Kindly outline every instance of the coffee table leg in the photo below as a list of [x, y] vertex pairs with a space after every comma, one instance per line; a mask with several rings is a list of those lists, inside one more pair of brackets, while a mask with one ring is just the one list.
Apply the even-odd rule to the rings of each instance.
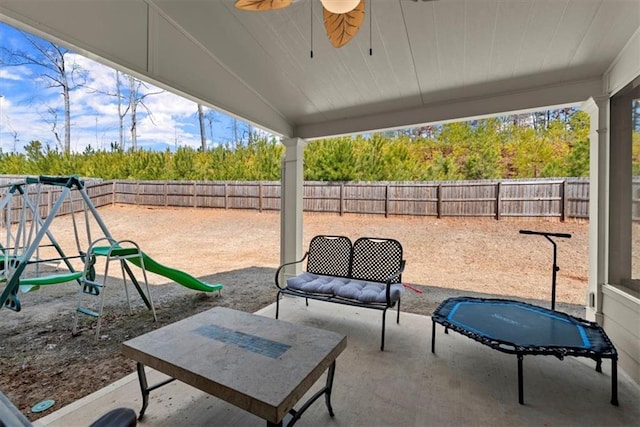
[[331, 403], [331, 395], [334, 377], [335, 369], [335, 359], [330, 366], [328, 370], [326, 383], [325, 400], [330, 416], [334, 418], [334, 414]]
[[[335, 371], [335, 359], [329, 367], [327, 373], [326, 386], [317, 392], [303, 404], [299, 410], [291, 409], [288, 414], [293, 417], [286, 422], [287, 427], [292, 427], [300, 418], [305, 411], [320, 397], [324, 394], [325, 396], [325, 402], [331, 417], [334, 417], [334, 414], [331, 403], [331, 395]], [[281, 426], [284, 424], [282, 420], [278, 423], [274, 423], [267, 421], [267, 427], [276, 426]]]
[[163, 381], [150, 387], [148, 385], [144, 366], [141, 362], [137, 362], [137, 370], [140, 387], [142, 395], [143, 404], [138, 417], [138, 420], [142, 420], [148, 404], [150, 392], [175, 380], [175, 378], [170, 378]]
[[143, 364], [137, 361], [137, 369], [138, 377], [142, 395], [143, 404], [138, 417], [138, 420], [142, 420], [145, 412], [148, 405], [148, 400], [150, 392], [147, 382], [146, 375]]

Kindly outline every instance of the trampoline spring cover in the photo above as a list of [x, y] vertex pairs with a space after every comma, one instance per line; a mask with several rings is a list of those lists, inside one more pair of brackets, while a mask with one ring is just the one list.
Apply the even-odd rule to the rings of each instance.
[[498, 350], [509, 353], [554, 355], [560, 358], [566, 355], [574, 355], [612, 358], [618, 354], [603, 330], [598, 324], [563, 313], [523, 302], [503, 299], [490, 299], [466, 297], [446, 299], [434, 312], [432, 317], [434, 321]]

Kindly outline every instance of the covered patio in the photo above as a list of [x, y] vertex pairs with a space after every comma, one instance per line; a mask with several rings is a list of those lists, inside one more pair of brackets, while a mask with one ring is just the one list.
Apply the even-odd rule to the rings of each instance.
[[[516, 357], [494, 351], [456, 333], [445, 334], [442, 327], [436, 329], [436, 353], [431, 353], [431, 322], [429, 317], [403, 312], [400, 325], [390, 322], [385, 352], [379, 352], [379, 312], [313, 301], [306, 308], [303, 299], [287, 297], [281, 302], [281, 319], [347, 335], [347, 348], [337, 359], [332, 401], [335, 417], [330, 417], [321, 398], [299, 419], [298, 426], [385, 426], [462, 425], [529, 426], [552, 425], [573, 426], [596, 425], [619, 426], [635, 425], [640, 417], [640, 388], [624, 373], [619, 375], [619, 408], [610, 404], [611, 381], [609, 361], [603, 361], [603, 373], [597, 373], [590, 359], [567, 357], [563, 362], [554, 357], [528, 356], [524, 357], [524, 405], [518, 404]], [[261, 419], [183, 383], [174, 382], [153, 392], [144, 418], [138, 425], [160, 426], [265, 425]], [[139, 412], [141, 405], [141, 394], [136, 373], [132, 374], [91, 395], [36, 421], [35, 426], [72, 426], [89, 425], [99, 415], [117, 407], [127, 407]], [[273, 304], [257, 313], [272, 318], [276, 309]], [[320, 387], [324, 380], [324, 375], [309, 391], [303, 401]], [[164, 378], [163, 374], [149, 375], [151, 384]]]
[[[539, 357], [526, 360], [525, 406], [518, 406], [514, 393], [515, 362], [452, 333], [440, 340], [435, 357], [428, 350], [428, 318], [411, 319], [389, 333], [389, 352], [380, 353], [368, 346], [367, 331], [332, 314], [333, 320], [293, 308], [283, 319], [312, 323], [327, 328], [348, 327], [349, 351], [341, 358], [370, 372], [336, 390], [336, 422], [352, 425], [366, 419], [371, 424], [418, 424], [433, 421], [442, 424], [572, 424], [575, 419], [594, 424], [638, 424], [637, 406], [640, 377], [640, 279], [632, 268], [638, 249], [632, 247], [631, 104], [640, 97], [640, 3], [636, 0], [435, 0], [371, 0], [366, 8], [366, 22], [353, 40], [339, 50], [331, 46], [323, 33], [322, 9], [316, 0], [298, 1], [280, 11], [248, 12], [235, 9], [232, 1], [132, 0], [128, 1], [0, 0], [0, 20], [46, 38], [137, 77], [243, 119], [282, 138], [287, 151], [283, 161], [281, 207], [281, 262], [290, 262], [303, 256], [303, 146], [315, 139], [567, 106], [579, 106], [591, 115], [590, 154], [590, 206], [589, 289], [585, 298], [587, 318], [601, 323], [619, 351], [621, 374], [620, 409], [609, 405], [607, 375], [597, 375], [581, 361], [559, 361]], [[178, 414], [195, 414], [199, 411], [178, 410], [174, 398], [166, 404]], [[327, 416], [319, 406], [317, 424], [328, 424]], [[545, 364], [535, 375], [529, 373], [539, 364]], [[367, 367], [369, 363], [386, 367], [380, 370]], [[185, 406], [203, 399], [194, 397]]]

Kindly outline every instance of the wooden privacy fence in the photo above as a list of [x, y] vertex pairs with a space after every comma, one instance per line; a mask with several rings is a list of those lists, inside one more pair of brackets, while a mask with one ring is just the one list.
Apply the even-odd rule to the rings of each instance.
[[[4, 226], [9, 215], [13, 224], [20, 221], [23, 214], [26, 220], [31, 221], [33, 216], [28, 208], [23, 210], [26, 205], [23, 197], [28, 197], [30, 201], [37, 209], [42, 218], [47, 217], [63, 191], [62, 187], [43, 184], [34, 185], [30, 184], [22, 186], [26, 194], [22, 197], [19, 192], [14, 192], [10, 205], [0, 211], [0, 226]], [[94, 179], [87, 179], [84, 186], [94, 205], [99, 206], [112, 204], [113, 198], [112, 185], [104, 183], [100, 180]], [[62, 215], [84, 211], [84, 203], [80, 195], [70, 191], [70, 196], [63, 201], [57, 214]], [[8, 193], [12, 183], [24, 182], [24, 176], [0, 176], [0, 200], [4, 198]]]
[[[493, 217], [498, 220], [504, 217], [554, 217], [563, 221], [567, 218], [588, 218], [589, 184], [588, 179], [575, 179], [561, 180], [497, 180], [437, 182], [320, 182], [308, 181], [304, 182], [303, 209], [307, 212], [372, 214], [376, 215], [451, 216]], [[104, 185], [113, 185], [113, 203], [153, 206], [234, 209], [280, 210], [280, 181], [206, 181], [201, 182], [167, 181], [115, 181]], [[101, 197], [107, 197], [107, 191], [100, 191]], [[96, 205], [104, 204], [102, 199]]]
[[[498, 220], [505, 217], [556, 218], [562, 221], [568, 218], [588, 218], [589, 182], [586, 178], [563, 179], [495, 180], [431, 182], [324, 182], [308, 181], [304, 182], [303, 211], [342, 214], [348, 213], [380, 215], [399, 215], [449, 217], [491, 217]], [[274, 181], [111, 181], [87, 180], [86, 189], [94, 204], [99, 207], [111, 204], [129, 204], [149, 206], [264, 210], [280, 210], [280, 181]], [[45, 217], [60, 189], [44, 185], [39, 194], [39, 209]], [[640, 219], [640, 181], [634, 182], [634, 220]], [[82, 209], [80, 200], [70, 201], [63, 206], [60, 213], [70, 213], [72, 203], [75, 210]], [[0, 184], [8, 182], [14, 177], [4, 177], [0, 177]]]

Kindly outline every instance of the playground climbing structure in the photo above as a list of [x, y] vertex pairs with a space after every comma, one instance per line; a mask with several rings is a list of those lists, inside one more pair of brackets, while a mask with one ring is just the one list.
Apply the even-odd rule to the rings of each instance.
[[[72, 333], [77, 333], [79, 315], [86, 315], [97, 319], [96, 337], [99, 337], [100, 323], [104, 306], [104, 295], [111, 261], [119, 262], [130, 312], [132, 311], [127, 284], [130, 280], [155, 320], [156, 315], [147, 280], [147, 270], [167, 277], [182, 285], [192, 289], [207, 292], [220, 291], [222, 285], [213, 285], [203, 282], [184, 272], [161, 265], [142, 252], [137, 244], [131, 240], [116, 240], [109, 231], [88, 195], [83, 181], [74, 176], [56, 177], [41, 176], [2, 186], [6, 191], [0, 202], [0, 231], [5, 228], [5, 238], [0, 244], [0, 286], [5, 285], [0, 296], [0, 308], [5, 307], [18, 312], [22, 306], [19, 294], [36, 290], [42, 286], [76, 282], [78, 286], [78, 299]], [[63, 209], [71, 214], [76, 247], [75, 252], [63, 249], [51, 231], [51, 224]], [[141, 268], [144, 285], [144, 290], [129, 265]], [[43, 202], [41, 196], [43, 186], [48, 186], [48, 193], [57, 195]], [[104, 261], [104, 274], [96, 275], [97, 260]], [[43, 274], [44, 265], [56, 266], [54, 274]], [[43, 203], [47, 203], [51, 206], [46, 215], [41, 214]], [[91, 232], [97, 225], [100, 234], [95, 239]], [[60, 272], [59, 267], [64, 264], [66, 272]], [[86, 240], [86, 247], [82, 246], [81, 240]]]

